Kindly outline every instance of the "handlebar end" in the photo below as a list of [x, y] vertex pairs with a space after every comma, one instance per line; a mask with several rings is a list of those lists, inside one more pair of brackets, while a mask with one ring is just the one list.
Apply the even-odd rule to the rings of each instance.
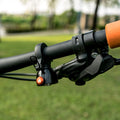
[[105, 26], [105, 30], [106, 34], [107, 42], [110, 48], [113, 48], [120, 47], [120, 20], [115, 22], [110, 23]]

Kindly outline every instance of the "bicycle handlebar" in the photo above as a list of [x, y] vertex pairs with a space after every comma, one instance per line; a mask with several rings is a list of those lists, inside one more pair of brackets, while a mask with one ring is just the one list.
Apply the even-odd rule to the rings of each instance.
[[[119, 32], [118, 28], [120, 28], [120, 21], [116, 21], [118, 22], [111, 23], [106, 25], [105, 30], [103, 30], [95, 32], [82, 34], [81, 36], [84, 41], [83, 42], [85, 46], [86, 50], [90, 47], [101, 47], [109, 45], [112, 49], [113, 48], [120, 46], [120, 30]], [[37, 60], [35, 58], [35, 52], [31, 52], [29, 53], [17, 56], [5, 58], [0, 59], [0, 73], [10, 72], [11, 71], [26, 67], [37, 63]], [[43, 52], [45, 56], [51, 59], [54, 59], [70, 55], [74, 54], [76, 52], [74, 48], [73, 47], [73, 41], [71, 40], [70, 40], [50, 46], [45, 48]], [[80, 45], [80, 44], [77, 40], [77, 38], [74, 39], [76, 39], [76, 43], [75, 43], [78, 48]], [[80, 47], [79, 51], [81, 49]], [[117, 30], [117, 33], [116, 31]]]
[[[37, 62], [35, 58], [35, 52], [31, 52], [29, 53], [28, 53], [16, 56], [5, 58], [0, 59], [0, 73], [3, 73], [8, 72], [22, 68], [29, 66], [33, 64], [36, 64]], [[75, 52], [73, 48], [72, 40], [69, 40], [61, 43], [59, 43], [55, 45], [49, 46], [44, 49], [44, 55], [49, 58], [52, 59], [54, 59], [70, 55], [74, 54]], [[103, 29], [102, 31], [98, 31], [94, 33], [95, 40], [97, 39], [96, 43], [98, 44], [96, 45], [102, 46], [104, 44], [106, 45], [105, 31]], [[89, 41], [86, 42], [86, 47], [88, 43], [89, 45]]]
[[[50, 57], [52, 59], [54, 59], [66, 56], [71, 55], [75, 53], [73, 46], [73, 42], [74, 41], [71, 40], [67, 41], [53, 45], [53, 46], [46, 47], [44, 51], [45, 56]], [[98, 31], [93, 33], [94, 40], [92, 40], [88, 37], [91, 37], [91, 34], [88, 33], [82, 34], [82, 38], [83, 37], [86, 48], [88, 47], [92, 47], [99, 46], [99, 47], [106, 46], [107, 44], [105, 32], [105, 30], [100, 30], [102, 31]], [[78, 44], [80, 43], [75, 43]]]

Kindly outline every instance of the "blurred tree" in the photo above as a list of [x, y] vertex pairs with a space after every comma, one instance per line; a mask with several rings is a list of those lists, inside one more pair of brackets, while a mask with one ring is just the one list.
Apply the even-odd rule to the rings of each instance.
[[40, 0], [21, 0], [23, 4], [25, 4], [29, 3], [30, 5], [30, 12], [32, 16], [30, 23], [31, 27], [31, 30], [34, 30], [35, 22], [36, 22], [38, 13], [37, 8], [39, 1]]
[[116, 6], [120, 5], [120, 4], [119, 0], [102, 0], [102, 2], [105, 6], [109, 6], [118, 5]]
[[94, 1], [96, 5], [95, 7], [93, 19], [92, 29], [95, 30], [97, 26], [98, 13], [98, 8], [99, 10], [100, 2], [103, 0], [84, 0], [87, 1]]
[[0, 43], [2, 41], [1, 34], [2, 25], [1, 24], [2, 24], [1, 21], [1, 16], [3, 15], [0, 14]]
[[[107, 7], [111, 7], [115, 6], [120, 7], [120, 0], [103, 0], [102, 3], [105, 7], [105, 10]], [[104, 18], [106, 23], [111, 22], [110, 18], [106, 13], [105, 17], [106, 18]], [[118, 18], [116, 19], [119, 19], [119, 17], [117, 15]]]
[[93, 24], [92, 29], [95, 30], [97, 26], [97, 22], [98, 16], [97, 18], [98, 14], [98, 11], [100, 3], [100, 0], [96, 0], [96, 5], [94, 13], [93, 22]]
[[93, 22], [92, 29], [95, 30], [97, 26], [98, 13], [99, 5], [100, 7], [100, 2], [104, 3], [102, 4], [106, 6], [110, 6], [113, 5], [111, 6], [115, 5], [119, 5], [119, 0], [95, 0], [97, 1], [93, 0], [85, 0], [88, 1], [95, 1], [96, 3], [96, 5], [93, 18]]
[[55, 13], [55, 9], [57, 1], [58, 0], [48, 0], [48, 4], [49, 12], [49, 18], [48, 23], [49, 21], [48, 29], [53, 29], [54, 27], [54, 23]]
[[71, 8], [68, 14], [68, 24], [72, 24], [73, 23], [74, 15], [74, 11], [75, 13], [74, 8], [74, 0], [69, 0], [70, 6]]

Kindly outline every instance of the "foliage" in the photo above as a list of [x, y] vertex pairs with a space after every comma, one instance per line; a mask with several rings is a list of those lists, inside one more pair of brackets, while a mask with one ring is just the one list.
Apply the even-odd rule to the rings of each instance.
[[103, 5], [108, 6], [113, 6], [111, 7], [115, 6], [119, 6], [120, 5], [120, 1], [118, 0], [102, 0]]
[[[31, 24], [32, 15], [21, 15], [17, 16], [11, 15], [2, 15], [2, 22], [6, 28], [7, 32], [11, 33], [12, 32], [27, 32], [31, 31], [31, 27], [30, 22]], [[37, 16], [35, 24], [35, 29], [34, 29], [35, 31], [40, 30], [48, 29], [47, 28], [47, 18], [44, 16], [40, 17], [42, 16]]]
[[54, 22], [55, 28], [70, 28], [73, 24], [73, 27], [76, 22], [77, 12], [73, 11], [72, 15], [71, 12], [72, 11], [67, 11], [62, 14], [57, 16], [55, 16]]
[[[120, 1], [118, 0], [100, 0], [100, 3], [104, 5], [105, 6], [113, 6], [111, 7], [115, 6], [119, 6], [120, 5]], [[91, 1], [95, 2], [95, 0], [86, 0], [84, 1], [90, 2]]]
[[[2, 15], [2, 22], [6, 28], [7, 32], [27, 32], [31, 31], [31, 21], [33, 17], [32, 15]], [[71, 15], [71, 11], [67, 11], [62, 14], [60, 15], [55, 15], [53, 21], [53, 28], [56, 29], [60, 29], [69, 28], [76, 23], [76, 20], [77, 12], [73, 11]], [[34, 31], [41, 30], [45, 30], [49, 28], [49, 16], [42, 15], [41, 17], [41, 15], [37, 15], [36, 18], [36, 20], [34, 24]]]
[[16, 14], [16, 16], [12, 15], [2, 15], [1, 19], [2, 23], [12, 23], [17, 24], [26, 23], [30, 22], [31, 16], [27, 16], [25, 15], [21, 16], [17, 16]]

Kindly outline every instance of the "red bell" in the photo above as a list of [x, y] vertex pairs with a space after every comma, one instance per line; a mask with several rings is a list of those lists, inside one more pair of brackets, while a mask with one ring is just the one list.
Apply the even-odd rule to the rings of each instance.
[[39, 86], [43, 84], [44, 82], [44, 81], [43, 77], [38, 77], [36, 80], [37, 85]]

